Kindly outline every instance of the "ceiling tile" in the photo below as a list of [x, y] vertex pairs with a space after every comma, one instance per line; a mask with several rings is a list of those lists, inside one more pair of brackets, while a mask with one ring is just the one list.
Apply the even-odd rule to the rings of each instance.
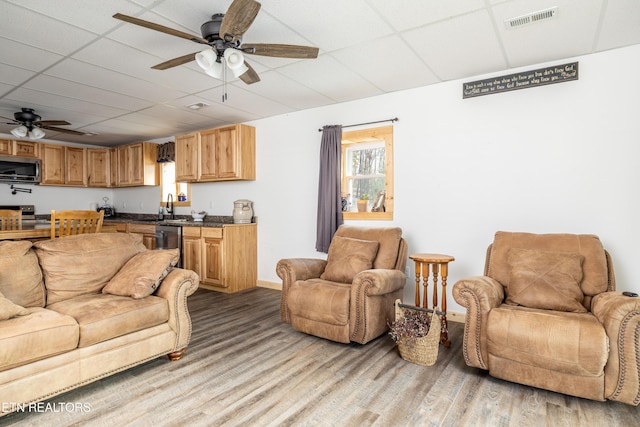
[[601, 29], [600, 38], [597, 43], [596, 47], [600, 50], [604, 50], [622, 46], [640, 43], [640, 2], [636, 0], [617, 0], [606, 2], [606, 8], [604, 18]]
[[421, 26], [442, 20], [449, 19], [454, 16], [471, 12], [484, 8], [485, 4], [483, 0], [467, 0], [445, 1], [423, 0], [398, 0], [394, 1], [384, 0], [369, 0], [372, 5], [393, 27], [396, 31], [402, 31]]
[[[396, 35], [336, 51], [330, 54], [336, 59], [385, 92], [389, 92], [427, 85], [440, 81], [416, 54], [404, 42], [400, 37]], [[386, 52], [393, 52], [393, 60], [390, 59]]]
[[63, 56], [7, 39], [0, 38], [0, 45], [2, 48], [0, 58], [0, 62], [17, 67], [33, 71], [41, 71], [63, 59]]
[[438, 78], [445, 80], [460, 78], [467, 75], [476, 75], [504, 68], [506, 64], [499, 42], [495, 34], [489, 14], [485, 10], [460, 16], [424, 27], [406, 32], [402, 36], [407, 42], [421, 57]]
[[0, 63], [0, 83], [4, 83], [12, 85], [18, 85], [30, 79], [35, 73], [23, 69]]

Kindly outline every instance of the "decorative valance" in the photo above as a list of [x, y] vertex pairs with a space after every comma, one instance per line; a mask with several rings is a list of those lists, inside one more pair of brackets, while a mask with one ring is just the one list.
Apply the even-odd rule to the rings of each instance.
[[158, 145], [157, 161], [158, 163], [171, 162], [175, 161], [175, 141], [171, 141]]

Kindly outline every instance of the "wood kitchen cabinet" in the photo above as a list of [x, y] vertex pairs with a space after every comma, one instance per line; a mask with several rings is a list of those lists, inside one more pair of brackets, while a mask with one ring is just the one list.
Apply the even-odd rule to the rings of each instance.
[[9, 155], [23, 157], [38, 158], [38, 150], [39, 144], [34, 141], [24, 141], [14, 140], [0, 139], [0, 155]]
[[85, 148], [64, 146], [65, 156], [65, 173], [64, 175], [65, 185], [74, 186], [87, 186], [87, 166], [86, 155], [87, 149]]
[[159, 170], [157, 162], [157, 144], [146, 142], [141, 142], [117, 147], [117, 187], [144, 186], [148, 185], [152, 186], [159, 185]]
[[176, 139], [176, 180], [180, 182], [209, 182], [231, 180], [256, 180], [255, 163], [255, 128], [247, 125], [238, 124], [179, 136]]
[[111, 160], [113, 149], [101, 148], [89, 148], [87, 151], [87, 181], [89, 187], [109, 187], [116, 182], [112, 180], [112, 173], [111, 169], [112, 165]]
[[76, 186], [87, 186], [87, 173], [86, 148], [78, 147], [74, 147], [52, 144], [46, 144], [42, 143], [40, 146], [40, 157], [42, 161], [41, 185]]
[[126, 233], [141, 235], [143, 244], [147, 249], [152, 250], [156, 248], [156, 228], [155, 224], [149, 224], [127, 223], [125, 227], [119, 226], [121, 227], [117, 228], [118, 232], [128, 232]]
[[237, 292], [244, 289], [255, 287], [257, 283], [257, 224], [228, 224], [221, 228], [205, 227], [183, 227], [183, 262], [184, 268], [194, 270], [200, 277], [200, 286], [205, 289], [229, 293]]

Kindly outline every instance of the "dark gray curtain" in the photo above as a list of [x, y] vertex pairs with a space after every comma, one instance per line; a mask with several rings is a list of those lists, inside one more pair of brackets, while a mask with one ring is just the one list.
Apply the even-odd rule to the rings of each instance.
[[171, 141], [166, 143], [158, 145], [157, 161], [158, 163], [171, 162], [175, 162], [175, 142]]
[[341, 147], [342, 125], [337, 125], [323, 126], [320, 154], [320, 164], [317, 217], [317, 230], [316, 251], [327, 253], [334, 233], [343, 222], [341, 203]]

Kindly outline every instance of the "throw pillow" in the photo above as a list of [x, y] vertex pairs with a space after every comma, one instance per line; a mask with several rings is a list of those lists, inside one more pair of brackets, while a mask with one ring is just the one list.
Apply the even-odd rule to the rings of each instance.
[[533, 250], [511, 248], [508, 252], [507, 259], [511, 268], [507, 290], [506, 304], [519, 305], [531, 308], [546, 309], [570, 312], [587, 312], [582, 303], [584, 295], [579, 285], [583, 277], [582, 266], [585, 257], [577, 253]]
[[29, 311], [23, 307], [16, 304], [4, 297], [5, 296], [0, 292], [0, 320], [6, 320], [17, 316], [21, 316], [29, 314]]
[[179, 260], [179, 249], [169, 249], [167, 250], [150, 250], [144, 251], [132, 257], [112, 279], [107, 284], [102, 290], [103, 293], [123, 296], [127, 296], [137, 299], [145, 298], [153, 293]]
[[351, 283], [356, 274], [360, 272], [371, 268], [377, 253], [379, 245], [378, 241], [371, 241], [342, 237], [338, 236], [334, 236], [329, 249], [326, 267], [320, 279], [343, 283]]

